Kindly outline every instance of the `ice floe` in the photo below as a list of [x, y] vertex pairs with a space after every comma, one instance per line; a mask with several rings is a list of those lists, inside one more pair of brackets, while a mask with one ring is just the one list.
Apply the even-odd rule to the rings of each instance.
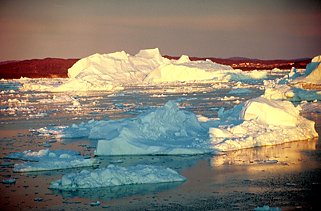
[[27, 160], [28, 162], [19, 163], [14, 165], [13, 172], [23, 172], [42, 171], [62, 169], [84, 167], [93, 166], [98, 164], [97, 160], [93, 159], [86, 159], [77, 152], [72, 150], [54, 150], [44, 149], [46, 150], [32, 151], [30, 150], [22, 152], [12, 153], [4, 158], [13, 159]]
[[71, 150], [55, 150], [43, 149], [38, 151], [28, 150], [21, 152], [12, 153], [6, 156], [5, 157], [5, 158], [10, 159], [15, 159], [29, 161], [39, 161], [43, 159], [47, 159], [54, 158], [62, 156], [63, 157], [64, 155], [75, 156], [80, 155], [79, 152]]
[[97, 169], [91, 171], [87, 170], [83, 170], [78, 173], [71, 173], [65, 175], [60, 179], [51, 183], [50, 188], [53, 189], [70, 190], [74, 190], [88, 188], [96, 188], [113, 186], [138, 184], [155, 183], [180, 182], [187, 180], [182, 176], [172, 169], [159, 166], [144, 165], [140, 165], [127, 167], [123, 167], [112, 165], [107, 166], [109, 167]]

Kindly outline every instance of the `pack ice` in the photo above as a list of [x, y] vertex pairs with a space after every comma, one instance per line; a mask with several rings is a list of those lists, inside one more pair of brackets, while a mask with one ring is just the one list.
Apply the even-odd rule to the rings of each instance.
[[88, 188], [93, 188], [115, 186], [123, 185], [140, 184], [155, 183], [178, 182], [184, 181], [187, 179], [180, 175], [175, 171], [171, 169], [160, 166], [144, 165], [140, 165], [127, 167], [123, 167], [112, 165], [107, 166], [109, 167], [97, 169], [91, 171], [87, 170], [83, 170], [78, 173], [72, 173], [64, 175], [61, 179], [52, 182], [49, 188], [53, 189], [68, 190], [74, 190]]
[[302, 73], [298, 73], [296, 69], [292, 68], [290, 73], [283, 78], [272, 81], [265, 81], [265, 90], [264, 97], [268, 99], [280, 99], [294, 101], [308, 101], [321, 100], [321, 91], [303, 89], [302, 86], [308, 84], [313, 86], [314, 85], [321, 86], [321, 56], [315, 56], [312, 60], [306, 67], [306, 69]]
[[[78, 131], [87, 131], [82, 135], [86, 135], [91, 139], [99, 139], [95, 153], [97, 155], [114, 155], [169, 154], [193, 154], [216, 153], [220, 151], [226, 151], [268, 145], [280, 144], [285, 142], [303, 140], [319, 136], [314, 129], [314, 122], [306, 119], [300, 116], [300, 108], [294, 106], [291, 102], [285, 101], [270, 100], [262, 97], [249, 100], [242, 104], [236, 106], [232, 109], [227, 111], [219, 110], [219, 120], [202, 119], [201, 123], [194, 113], [179, 109], [175, 101], [169, 101], [162, 107], [150, 111], [135, 118], [127, 119], [104, 121], [96, 121], [92, 120], [87, 123], [65, 127], [59, 134], [67, 133], [67, 137], [79, 136]], [[54, 127], [49, 130], [54, 131]], [[43, 128], [42, 132], [47, 132]]]
[[64, 81], [60, 80], [56, 85], [34, 84], [28, 84], [28, 81], [20, 81], [25, 84], [21, 89], [27, 90], [32, 89], [36, 90], [60, 92], [63, 91], [106, 91], [121, 90], [123, 86], [135, 84], [149, 84], [175, 82], [198, 81], [223, 81], [264, 78], [266, 77], [266, 72], [262, 71], [244, 72], [240, 70], [235, 70], [229, 66], [215, 63], [209, 60], [203, 61], [190, 61], [189, 56], [183, 55], [179, 60], [170, 60], [161, 56], [158, 48], [141, 50], [135, 55], [131, 55], [123, 51], [106, 54], [95, 54], [81, 59], [72, 66], [68, 71], [68, 79]]

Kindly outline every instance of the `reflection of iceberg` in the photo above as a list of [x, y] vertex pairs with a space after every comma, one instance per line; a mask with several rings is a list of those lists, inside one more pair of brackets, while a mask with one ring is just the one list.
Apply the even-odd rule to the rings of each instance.
[[53, 194], [61, 194], [63, 198], [78, 198], [76, 197], [84, 198], [88, 198], [94, 200], [109, 201], [107, 200], [122, 198], [129, 196], [136, 195], [142, 195], [161, 192], [166, 190], [173, 189], [183, 183], [181, 182], [173, 182], [171, 183], [164, 183], [148, 184], [130, 185], [114, 186], [106, 188], [85, 189], [81, 189], [74, 191], [52, 190]]
[[[213, 156], [211, 160], [211, 166], [216, 167], [216, 166], [233, 165], [247, 165], [268, 164], [272, 164], [277, 162], [280, 167], [284, 169], [284, 165], [288, 165], [288, 161], [292, 164], [299, 161], [302, 157], [302, 150], [316, 150], [316, 143], [317, 139], [313, 139], [306, 141], [300, 141], [293, 143], [286, 143], [279, 145], [269, 146], [254, 148], [242, 149], [240, 150], [227, 152], [223, 155]], [[274, 168], [278, 168], [275, 165]]]

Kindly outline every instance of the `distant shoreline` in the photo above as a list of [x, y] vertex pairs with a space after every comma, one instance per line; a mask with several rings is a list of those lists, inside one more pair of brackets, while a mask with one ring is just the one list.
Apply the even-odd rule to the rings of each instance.
[[[16, 61], [6, 61], [0, 62], [0, 79], [18, 79], [22, 77], [35, 78], [68, 78], [68, 69], [80, 59], [75, 58], [71, 59], [53, 58], [46, 58], [44, 59], [35, 59]], [[219, 58], [213, 58], [189, 57], [192, 61], [209, 59], [210, 60], [217, 63], [231, 66], [235, 69], [240, 69], [244, 71], [259, 70], [263, 70], [276, 68], [283, 69], [291, 69], [292, 67], [299, 68], [304, 68], [311, 60], [310, 58], [306, 58], [289, 60], [266, 60], [254, 59], [238, 57], [225, 59]], [[165, 55], [164, 57], [170, 59], [179, 59], [179, 57], [173, 56], [169, 56]]]

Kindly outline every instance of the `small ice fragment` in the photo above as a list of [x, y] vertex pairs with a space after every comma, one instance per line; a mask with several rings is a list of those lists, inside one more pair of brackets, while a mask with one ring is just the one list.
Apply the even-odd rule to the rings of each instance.
[[256, 211], [281, 211], [281, 209], [277, 207], [270, 207], [266, 205], [262, 206], [264, 207], [257, 207], [253, 210]]
[[47, 148], [51, 147], [51, 144], [47, 143], [49, 142], [45, 142], [41, 145], [44, 147], [49, 147]]
[[284, 185], [288, 186], [296, 186], [297, 184], [289, 182]]
[[39, 197], [35, 198], [34, 197], [34, 201], [40, 202], [43, 201], [43, 198]]
[[90, 203], [90, 206], [99, 206], [101, 204], [100, 201], [98, 201]]
[[116, 164], [125, 162], [122, 160], [113, 160], [109, 162], [112, 164]]
[[15, 184], [16, 183], [16, 179], [12, 178], [10, 178], [2, 180], [2, 183], [5, 184]]

